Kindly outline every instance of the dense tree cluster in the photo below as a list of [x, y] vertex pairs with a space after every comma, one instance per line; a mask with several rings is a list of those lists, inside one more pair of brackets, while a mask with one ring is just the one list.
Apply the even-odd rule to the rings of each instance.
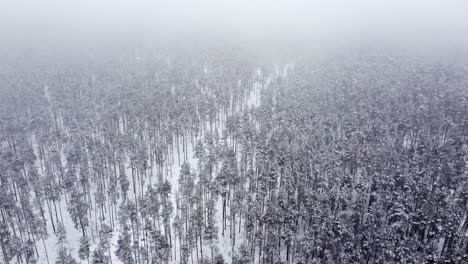
[[389, 57], [372, 54], [339, 56], [319, 62], [301, 61], [283, 66], [261, 63], [237, 51], [227, 54], [209, 53], [172, 56], [149, 53], [144, 56], [131, 53], [109, 61], [43, 66], [21, 71], [7, 71], [1, 76], [0, 129], [0, 239], [2, 263], [121, 263], [131, 264], [180, 263], [468, 263], [468, 81], [466, 69], [451, 64], [409, 60], [403, 56]]

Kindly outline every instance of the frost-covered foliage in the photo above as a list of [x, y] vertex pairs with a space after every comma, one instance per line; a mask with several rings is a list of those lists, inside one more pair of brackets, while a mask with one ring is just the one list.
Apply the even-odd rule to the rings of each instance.
[[417, 60], [400, 55], [391, 58], [382, 54], [350, 54], [314, 61], [305, 60], [283, 66], [273, 65], [239, 52], [172, 55], [160, 53], [134, 58], [125, 53], [94, 62], [80, 61], [56, 67], [52, 64], [40, 67], [11, 69], [1, 76], [0, 118], [0, 227], [1, 263], [214, 263], [462, 263], [468, 262], [468, 166], [468, 71], [452, 63]]

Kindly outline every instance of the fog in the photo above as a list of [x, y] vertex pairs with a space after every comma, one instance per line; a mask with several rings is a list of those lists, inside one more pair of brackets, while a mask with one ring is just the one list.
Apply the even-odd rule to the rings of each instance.
[[54, 0], [0, 0], [0, 219], [0, 263], [80, 263], [251, 264], [342, 263], [468, 263], [468, 0]]
[[468, 30], [467, 1], [458, 0], [441, 1], [437, 0], [394, 1], [372, 0], [344, 1], [306, 1], [294, 0], [290, 1], [242, 0], [237, 1], [191, 0], [161, 1], [140, 0], [134, 1], [122, 0], [78, 1], [68, 0], [62, 1], [56, 0], [34, 1], [19, 0], [3, 2], [0, 19], [3, 43], [15, 44], [13, 46], [20, 44], [32, 45], [34, 40], [73, 41], [84, 40], [91, 37], [102, 40], [120, 38], [139, 38], [143, 39], [153, 36], [176, 38], [182, 36], [217, 36], [229, 37], [237, 41], [250, 40], [260, 41], [270, 39], [283, 40], [297, 38], [306, 38], [313, 42], [338, 41], [361, 41], [373, 38], [396, 42], [416, 40], [451, 45], [465, 41]]

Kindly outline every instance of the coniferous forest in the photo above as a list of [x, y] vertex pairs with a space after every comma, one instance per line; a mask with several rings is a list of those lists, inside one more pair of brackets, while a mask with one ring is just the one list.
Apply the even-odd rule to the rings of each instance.
[[401, 52], [386, 53], [381, 50], [345, 51], [319, 56], [255, 56], [243, 49], [220, 47], [206, 50], [127, 49], [89, 52], [87, 56], [60, 58], [43, 56], [35, 61], [26, 58], [6, 60], [2, 63], [0, 81], [0, 263], [95, 264], [151, 264], [162, 263], [204, 264], [409, 263], [468, 263], [468, 68], [457, 62], [417, 57]]

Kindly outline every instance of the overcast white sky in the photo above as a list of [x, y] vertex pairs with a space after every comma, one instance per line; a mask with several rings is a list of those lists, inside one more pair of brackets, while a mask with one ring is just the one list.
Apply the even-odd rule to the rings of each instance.
[[4, 37], [8, 39], [8, 34], [22, 36], [47, 34], [59, 31], [63, 36], [90, 33], [109, 34], [135, 32], [149, 32], [163, 29], [171, 34], [178, 34], [182, 32], [219, 32], [242, 35], [268, 34], [281, 36], [283, 34], [310, 35], [319, 33], [323, 36], [337, 37], [341, 35], [384, 34], [393, 36], [397, 39], [404, 36], [416, 37], [421, 36], [439, 39], [455, 40], [468, 35], [468, 0], [350, 0], [346, 1], [330, 0], [326, 1], [310, 0], [188, 0], [61, 0], [0, 0], [0, 28]]

